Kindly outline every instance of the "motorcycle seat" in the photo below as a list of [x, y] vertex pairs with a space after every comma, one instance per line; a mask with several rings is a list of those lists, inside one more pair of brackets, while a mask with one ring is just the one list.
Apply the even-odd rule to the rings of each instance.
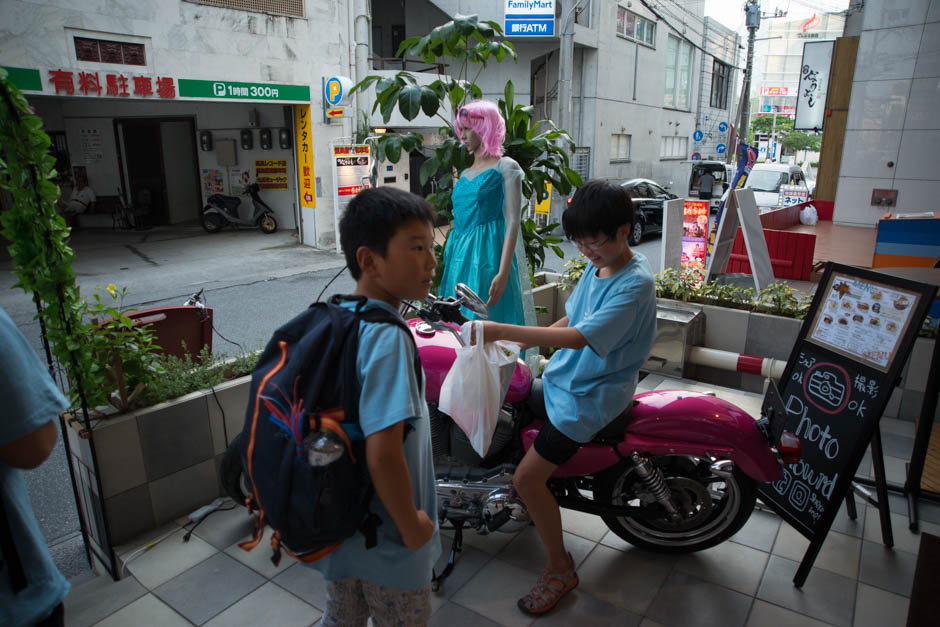
[[[593, 442], [604, 443], [611, 441], [620, 442], [623, 438], [623, 434], [630, 419], [634, 403], [630, 402], [624, 411], [610, 422], [595, 435]], [[533, 382], [527, 404], [530, 409], [541, 419], [548, 420], [547, 411], [545, 405], [542, 378], [535, 378]]]

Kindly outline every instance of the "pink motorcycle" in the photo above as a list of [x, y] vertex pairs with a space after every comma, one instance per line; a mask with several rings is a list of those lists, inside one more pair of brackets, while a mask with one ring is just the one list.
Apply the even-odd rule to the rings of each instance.
[[[785, 412], [776, 393], [769, 394], [759, 421], [734, 405], [709, 394], [682, 390], [645, 392], [636, 396], [629, 408], [553, 474], [548, 485], [562, 507], [600, 516], [609, 528], [632, 545], [662, 552], [690, 552], [705, 549], [727, 540], [745, 524], [754, 508], [758, 482], [774, 482], [782, 476], [782, 466], [800, 460], [799, 438], [781, 430]], [[490, 449], [481, 459], [461, 429], [437, 407], [441, 386], [462, 343], [458, 325], [465, 321], [461, 306], [485, 317], [486, 305], [464, 285], [457, 285], [458, 299], [439, 299], [430, 294], [409, 326], [416, 341], [426, 377], [426, 399], [429, 405], [436, 473], [439, 521], [452, 523], [455, 533], [448, 565], [432, 584], [436, 590], [451, 571], [461, 547], [464, 526], [481, 533], [516, 532], [530, 523], [529, 513], [512, 488], [513, 471], [547, 419], [540, 384], [523, 361], [517, 361]]]
[[[774, 482], [782, 476], [782, 466], [800, 461], [800, 439], [783, 431], [785, 411], [774, 388], [757, 420], [738, 407], [709, 394], [682, 390], [656, 391], [636, 395], [631, 406], [555, 472], [548, 485], [562, 507], [600, 516], [609, 528], [632, 545], [662, 552], [691, 552], [717, 545], [734, 535], [749, 519], [757, 494], [757, 482]], [[458, 283], [458, 298], [441, 299], [429, 294], [408, 323], [419, 350], [425, 375], [436, 476], [439, 522], [453, 525], [454, 537], [447, 566], [431, 583], [435, 591], [450, 573], [461, 548], [464, 527], [480, 533], [516, 532], [531, 523], [527, 509], [512, 488], [513, 471], [547, 419], [540, 384], [523, 361], [517, 361], [489, 450], [480, 458], [461, 429], [437, 407], [441, 386], [456, 357], [455, 351], [461, 344], [459, 325], [466, 321], [462, 306], [484, 317], [487, 308], [475, 293]], [[238, 442], [228, 448], [221, 465], [222, 482], [228, 495], [241, 504], [246, 493]]]

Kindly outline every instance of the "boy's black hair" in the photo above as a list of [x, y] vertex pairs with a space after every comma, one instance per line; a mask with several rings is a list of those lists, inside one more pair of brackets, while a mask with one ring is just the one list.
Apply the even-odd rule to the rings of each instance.
[[420, 220], [433, 225], [434, 217], [433, 206], [426, 200], [414, 194], [390, 187], [364, 189], [352, 199], [344, 212], [339, 224], [340, 241], [349, 271], [357, 282], [363, 272], [356, 259], [356, 252], [361, 245], [368, 247], [383, 257], [387, 255], [388, 242], [402, 225], [413, 220]]
[[618, 229], [625, 224], [632, 228], [635, 218], [633, 202], [626, 191], [621, 186], [598, 179], [587, 182], [576, 191], [562, 217], [562, 226], [568, 239], [590, 238], [602, 233], [610, 238], [614, 238]]

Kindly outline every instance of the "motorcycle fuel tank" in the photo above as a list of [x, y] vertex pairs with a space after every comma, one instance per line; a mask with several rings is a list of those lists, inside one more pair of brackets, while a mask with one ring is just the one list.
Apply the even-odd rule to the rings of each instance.
[[[423, 322], [419, 317], [407, 321], [418, 348], [426, 380], [426, 401], [434, 403], [439, 401], [441, 387], [446, 376], [456, 358], [456, 350], [461, 345], [452, 333], [423, 328], [419, 331], [416, 327]], [[530, 369], [522, 360], [518, 360], [504, 402], [511, 403], [520, 402], [529, 396], [532, 383], [532, 377]], [[450, 324], [455, 330], [459, 331], [459, 326]]]

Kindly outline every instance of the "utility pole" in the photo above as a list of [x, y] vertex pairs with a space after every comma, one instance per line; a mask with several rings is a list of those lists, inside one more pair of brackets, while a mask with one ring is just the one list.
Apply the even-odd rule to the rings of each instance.
[[739, 104], [738, 127], [738, 134], [744, 144], [748, 141], [749, 112], [749, 103], [753, 65], [754, 46], [756, 35], [760, 25], [761, 14], [758, 0], [749, 0], [745, 6], [746, 18], [746, 25], [748, 32], [748, 41], [745, 70], [741, 98]]
[[[753, 67], [754, 45], [756, 38], [756, 34], [760, 26], [761, 18], [770, 19], [786, 17], [788, 12], [778, 9], [772, 14], [761, 15], [759, 0], [747, 0], [744, 9], [746, 13], [746, 27], [748, 31], [748, 40], [746, 64], [741, 96], [736, 117], [738, 124], [738, 133], [739, 141], [746, 143], [748, 138], [749, 121], [750, 115], [749, 104]], [[779, 37], [771, 37], [767, 39], [773, 39]]]

